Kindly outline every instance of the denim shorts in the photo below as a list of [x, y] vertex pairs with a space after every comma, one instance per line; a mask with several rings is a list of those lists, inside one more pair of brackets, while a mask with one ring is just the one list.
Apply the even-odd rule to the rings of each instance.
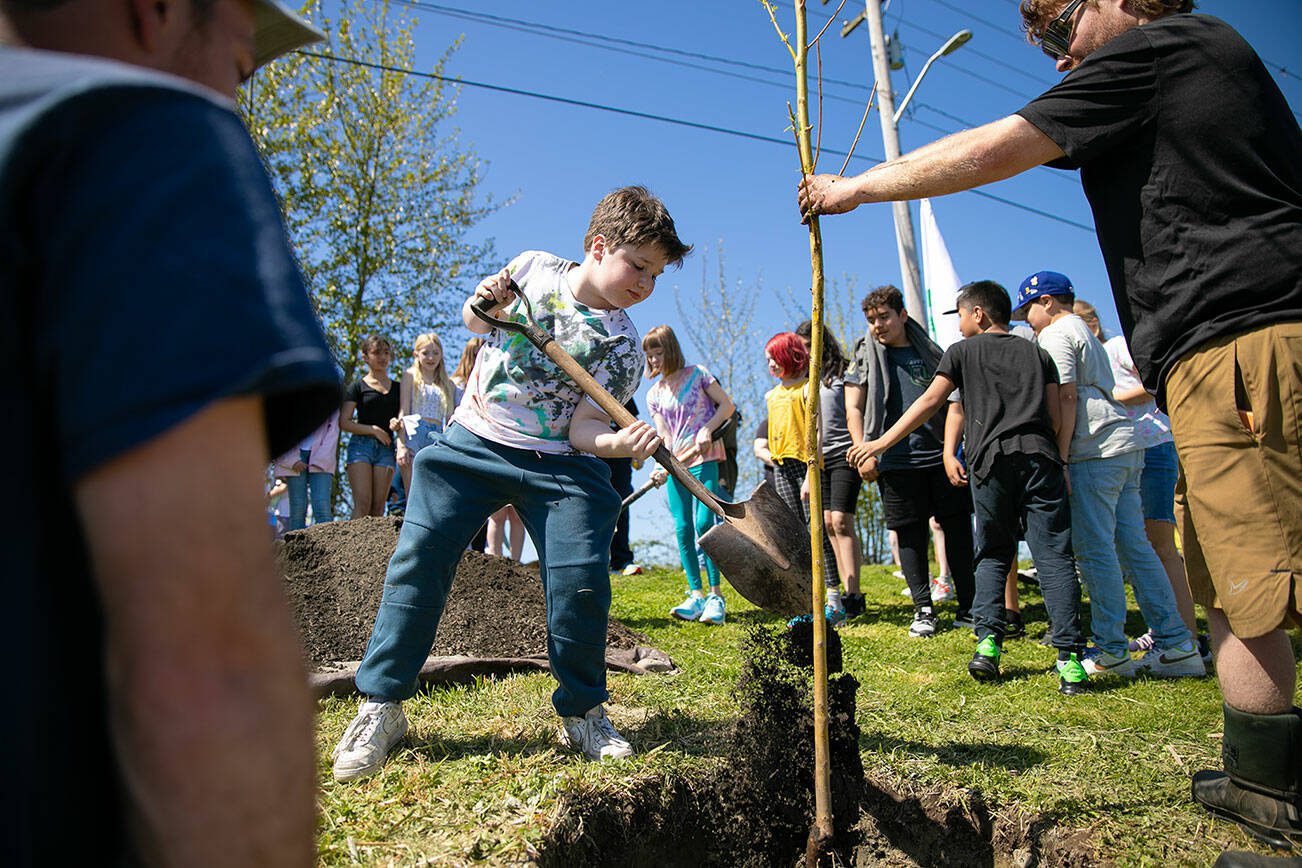
[[1174, 442], [1168, 441], [1145, 449], [1140, 486], [1143, 516], [1145, 520], [1175, 523], [1174, 504], [1175, 491], [1178, 475], [1178, 461]]
[[388, 446], [382, 445], [377, 438], [367, 435], [354, 434], [351, 438], [347, 449], [346, 464], [365, 463], [378, 467], [396, 468], [395, 449], [391, 442]]

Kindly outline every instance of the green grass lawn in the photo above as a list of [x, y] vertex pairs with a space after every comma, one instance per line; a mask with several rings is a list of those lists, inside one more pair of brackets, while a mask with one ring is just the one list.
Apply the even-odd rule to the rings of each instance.
[[[1188, 800], [1189, 777], [1194, 770], [1219, 767], [1220, 697], [1214, 679], [1098, 681], [1089, 696], [1060, 696], [1050, 669], [1055, 653], [1036, 642], [1044, 629], [1044, 608], [1035, 592], [1023, 593], [1029, 638], [1006, 643], [1001, 682], [978, 685], [965, 671], [975, 644], [969, 631], [945, 630], [929, 641], [907, 637], [912, 608], [888, 569], [873, 567], [863, 574], [869, 612], [841, 629], [846, 669], [862, 683], [857, 706], [866, 774], [905, 793], [952, 794], [975, 791], [992, 807], [1045, 815], [1057, 824], [1091, 830], [1101, 858], [1123, 865], [1209, 865], [1222, 849], [1253, 849], [1249, 839], [1232, 824], [1216, 821]], [[322, 864], [508, 864], [530, 860], [554, 821], [562, 796], [622, 790], [648, 778], [697, 775], [720, 762], [715, 748], [737, 710], [732, 690], [740, 670], [739, 641], [749, 623], [782, 623], [730, 593], [728, 625], [716, 627], [676, 622], [666, 612], [682, 598], [682, 571], [652, 570], [640, 577], [615, 577], [613, 615], [671, 655], [682, 671], [666, 676], [610, 675], [610, 716], [639, 753], [631, 760], [595, 765], [582, 762], [556, 745], [557, 720], [548, 701], [554, 684], [548, 675], [525, 675], [423, 693], [406, 705], [412, 734], [377, 777], [354, 784], [337, 784], [330, 776], [329, 751], [355, 711], [355, 701], [322, 701], [318, 725], [321, 813], [319, 847]], [[942, 626], [953, 614], [953, 603], [942, 606]], [[1142, 631], [1132, 603], [1132, 632]]]

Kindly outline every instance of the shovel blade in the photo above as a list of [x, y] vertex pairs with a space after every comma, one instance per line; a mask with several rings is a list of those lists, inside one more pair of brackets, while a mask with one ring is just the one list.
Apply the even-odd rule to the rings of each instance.
[[700, 539], [700, 544], [738, 593], [760, 608], [787, 617], [809, 612], [812, 604], [812, 570], [808, 528], [765, 481], [758, 486], [748, 500], [727, 505], [728, 519], [707, 531]]

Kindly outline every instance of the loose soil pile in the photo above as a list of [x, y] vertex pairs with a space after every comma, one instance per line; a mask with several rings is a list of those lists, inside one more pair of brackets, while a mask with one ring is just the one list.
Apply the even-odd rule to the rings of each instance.
[[[278, 561], [285, 578], [285, 591], [297, 621], [309, 663], [314, 669], [362, 658], [380, 602], [386, 568], [397, 540], [401, 519], [370, 517], [318, 525], [288, 534], [278, 548]], [[467, 551], [458, 566], [431, 654], [491, 658], [514, 658], [546, 655], [547, 631], [543, 591], [537, 569], [505, 559]], [[608, 630], [608, 647], [621, 649], [650, 644], [648, 639], [612, 618]]]

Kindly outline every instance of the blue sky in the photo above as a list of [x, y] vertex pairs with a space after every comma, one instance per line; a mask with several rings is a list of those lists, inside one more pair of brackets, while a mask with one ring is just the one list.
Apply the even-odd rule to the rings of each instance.
[[[644, 183], [666, 200], [683, 238], [703, 251], [724, 243], [729, 281], [751, 284], [760, 276], [768, 294], [756, 307], [756, 327], [764, 335], [790, 327], [775, 294], [809, 287], [808, 231], [798, 223], [794, 193], [800, 172], [787, 121], [787, 101], [795, 102], [792, 63], [758, 0], [637, 3], [572, 1], [544, 3], [509, 0], [445, 0], [437, 3], [400, 3], [418, 16], [418, 67], [427, 71], [454, 38], [464, 39], [448, 69], [462, 79], [779, 139], [779, 144], [466, 85], [458, 97], [461, 136], [487, 164], [484, 190], [516, 201], [480, 224], [475, 237], [493, 237], [504, 262], [521, 249], [544, 249], [578, 259], [591, 207], [606, 191], [626, 183]], [[930, 54], [956, 30], [971, 29], [972, 41], [931, 68], [899, 129], [905, 151], [951, 132], [1008, 115], [1056, 82], [1051, 62], [1021, 37], [1015, 0], [892, 0], [886, 12], [887, 32], [898, 30], [907, 68], [894, 73], [893, 86], [902, 95]], [[933, 201], [939, 225], [961, 280], [992, 278], [1014, 289], [1024, 276], [1046, 267], [1066, 273], [1115, 330], [1117, 320], [1093, 232], [967, 192]], [[823, 147], [845, 152], [859, 125], [872, 74], [866, 26], [842, 39], [839, 24], [863, 8], [850, 1], [823, 36]], [[1199, 8], [1236, 26], [1269, 64], [1293, 109], [1302, 110], [1302, 61], [1294, 40], [1302, 30], [1302, 3], [1295, 0], [1203, 0]], [[877, 205], [822, 221], [828, 278], [852, 273], [861, 288], [900, 280], [889, 205]], [[1075, 173], [1038, 169], [984, 189], [989, 193], [1091, 228], [1092, 220]], [[674, 291], [692, 298], [701, 282], [701, 257], [693, 254], [682, 270], [664, 275], [653, 297], [631, 311], [642, 331], [658, 323], [680, 324]], [[878, 118], [873, 111], [848, 172], [861, 172], [883, 155]], [[810, 27], [822, 27], [837, 7], [811, 0]], [[820, 171], [837, 171], [844, 157], [823, 154]], [[791, 3], [781, 3], [779, 22], [792, 31]], [[465, 337], [448, 334], [448, 344], [459, 347]]]

